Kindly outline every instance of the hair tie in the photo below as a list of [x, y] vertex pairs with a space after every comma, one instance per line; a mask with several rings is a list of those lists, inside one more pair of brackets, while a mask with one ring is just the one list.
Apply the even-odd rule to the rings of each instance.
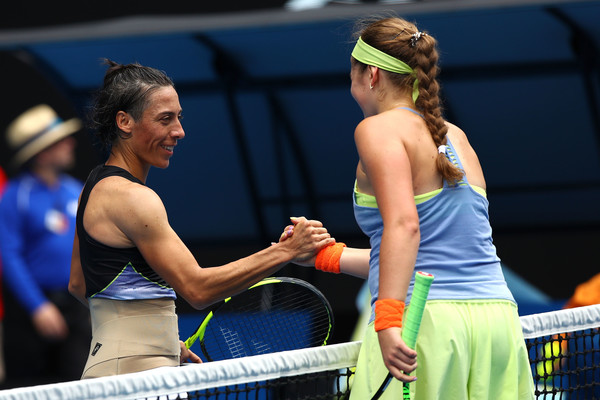
[[428, 34], [419, 31], [411, 35], [411, 47], [414, 47], [417, 43], [418, 40], [422, 37], [427, 35]]
[[441, 154], [446, 154], [448, 146], [446, 145], [440, 145], [438, 148], [438, 153]]

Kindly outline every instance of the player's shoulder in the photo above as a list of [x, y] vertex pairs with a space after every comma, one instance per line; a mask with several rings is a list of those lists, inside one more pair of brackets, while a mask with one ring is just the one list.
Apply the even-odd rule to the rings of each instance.
[[99, 181], [95, 186], [93, 190], [94, 194], [100, 197], [104, 200], [116, 204], [122, 209], [127, 209], [133, 212], [141, 210], [147, 210], [156, 207], [164, 207], [162, 201], [156, 192], [150, 188], [144, 185], [119, 176], [110, 176]]
[[447, 121], [445, 122], [448, 127], [448, 131], [447, 134], [453, 144], [466, 143], [468, 143], [468, 139], [466, 134], [461, 128], [454, 124]]
[[415, 119], [413, 115], [390, 111], [367, 117], [360, 121], [355, 130], [355, 141], [367, 143], [376, 143], [380, 144], [390, 142], [395, 142], [409, 137], [416, 131], [423, 129], [421, 119]]

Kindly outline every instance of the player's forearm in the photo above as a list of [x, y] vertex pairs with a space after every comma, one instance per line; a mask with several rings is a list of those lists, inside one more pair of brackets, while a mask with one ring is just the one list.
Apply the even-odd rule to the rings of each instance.
[[346, 274], [365, 279], [368, 277], [369, 269], [370, 249], [345, 247], [340, 258], [340, 272]]
[[182, 285], [182, 290], [178, 293], [195, 308], [202, 309], [214, 303], [241, 292], [262, 279], [274, 273], [293, 259], [292, 253], [279, 243], [270, 247], [248, 256], [221, 266], [204, 268], [200, 268], [196, 277], [197, 285]]

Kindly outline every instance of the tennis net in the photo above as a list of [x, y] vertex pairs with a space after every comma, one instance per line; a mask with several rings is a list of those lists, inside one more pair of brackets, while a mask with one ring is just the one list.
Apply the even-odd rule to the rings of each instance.
[[[95, 400], [118, 399], [129, 400], [224, 399], [263, 400], [278, 399], [328, 399], [343, 400], [349, 397], [353, 371], [360, 347], [360, 341], [319, 347], [178, 367], [162, 368], [131, 374], [0, 391], [0, 399], [22, 400], [39, 399], [65, 400], [84, 399]], [[524, 316], [521, 320], [535, 383], [537, 399], [546, 400], [600, 399], [600, 305]]]
[[600, 305], [588, 306], [520, 317], [527, 346], [536, 388], [536, 398], [546, 400], [600, 400]]

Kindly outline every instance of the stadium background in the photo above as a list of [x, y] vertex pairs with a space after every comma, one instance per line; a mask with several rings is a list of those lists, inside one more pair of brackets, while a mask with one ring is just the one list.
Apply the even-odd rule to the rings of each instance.
[[[12, 1], [0, 15], [0, 75], [3, 97], [0, 124], [1, 131], [23, 108], [48, 101], [66, 118], [75, 115], [85, 119], [93, 90], [100, 85], [104, 69], [99, 60], [105, 56], [121, 63], [138, 62], [164, 70], [174, 79], [184, 111], [185, 139], [179, 144], [168, 170], [153, 170], [147, 183], [162, 196], [173, 227], [190, 247], [203, 267], [222, 264], [261, 248], [277, 238], [289, 215], [301, 215], [322, 220], [337, 239], [357, 247], [369, 245], [354, 222], [350, 198], [357, 156], [352, 139], [353, 128], [363, 115], [349, 94], [349, 55], [353, 44], [350, 35], [355, 18], [389, 10], [418, 23], [420, 28], [432, 34], [440, 41], [443, 91], [447, 119], [463, 127], [479, 154], [486, 174], [494, 237], [502, 262], [524, 282], [523, 291], [540, 291], [543, 301], [521, 304], [523, 313], [555, 308], [571, 295], [576, 285], [599, 273], [597, 252], [600, 234], [600, 29], [600, 1], [497, 1], [435, 0], [408, 3], [347, 1], [321, 3], [318, 7], [295, 11], [284, 1], [177, 2], [66, 2], [34, 4]], [[286, 267], [280, 274], [307, 279], [322, 290], [335, 308], [338, 326], [334, 342], [348, 341], [357, 313], [354, 299], [363, 282], [351, 277], [333, 276], [298, 267]], [[89, 131], [79, 133], [78, 162], [73, 174], [82, 179], [103, 157], [92, 148]], [[0, 165], [7, 168], [10, 155], [4, 142], [0, 146]], [[182, 316], [193, 311], [183, 303], [177, 305]]]

